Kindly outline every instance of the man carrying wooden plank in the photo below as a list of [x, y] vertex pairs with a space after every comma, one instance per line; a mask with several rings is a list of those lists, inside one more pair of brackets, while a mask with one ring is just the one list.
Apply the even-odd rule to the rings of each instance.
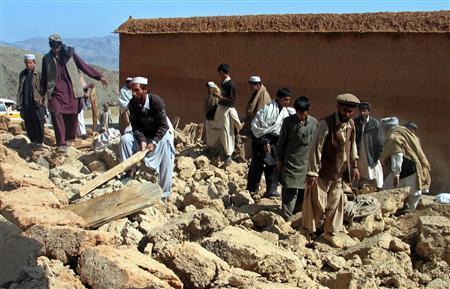
[[[133, 98], [129, 102], [130, 121], [132, 127], [132, 131], [124, 134], [121, 138], [119, 146], [120, 159], [124, 161], [129, 158], [138, 151], [148, 150], [149, 154], [145, 157], [144, 162], [146, 166], [155, 170], [159, 177], [159, 184], [163, 190], [163, 199], [168, 198], [171, 192], [174, 163], [175, 154], [174, 139], [174, 131], [171, 123], [166, 115], [165, 104], [162, 98], [148, 91], [148, 79], [143, 77], [134, 77], [131, 85]], [[135, 171], [131, 170], [127, 172], [128, 177], [132, 177]]]

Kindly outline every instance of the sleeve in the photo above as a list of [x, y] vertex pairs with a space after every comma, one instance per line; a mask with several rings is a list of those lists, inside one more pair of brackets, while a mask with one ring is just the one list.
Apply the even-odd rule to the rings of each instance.
[[394, 174], [395, 177], [399, 177], [401, 172], [401, 169], [403, 161], [403, 153], [394, 153], [391, 157], [391, 169]]
[[102, 74], [87, 64], [75, 53], [73, 54], [73, 58], [78, 69], [90, 77], [99, 81], [102, 77]]
[[46, 57], [43, 58], [43, 59], [41, 71], [40, 87], [40, 91], [41, 95], [45, 98], [47, 91], [47, 70], [45, 69], [46, 65]]
[[278, 160], [282, 161], [283, 163], [285, 154], [288, 134], [288, 123], [287, 119], [284, 119], [280, 132], [280, 133], [277, 146]]
[[169, 127], [168, 125], [164, 101], [159, 97], [153, 97], [153, 102], [156, 108], [157, 113], [156, 118], [158, 122], [158, 128], [155, 134], [155, 135], [150, 141], [155, 143], [157, 144], [163, 137], [167, 131]]
[[326, 138], [329, 132], [327, 124], [325, 120], [320, 120], [317, 131], [313, 139], [312, 146], [311, 144], [309, 155], [309, 159], [308, 170], [307, 175], [317, 177], [321, 167], [321, 159], [323, 146]]

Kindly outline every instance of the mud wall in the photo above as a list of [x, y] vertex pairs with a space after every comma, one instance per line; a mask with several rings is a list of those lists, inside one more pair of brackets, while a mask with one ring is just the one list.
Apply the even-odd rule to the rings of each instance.
[[290, 88], [296, 96], [307, 95], [312, 101], [312, 114], [319, 119], [335, 109], [335, 95], [344, 92], [351, 92], [361, 99], [370, 101], [374, 107], [373, 115], [379, 118], [396, 114], [402, 123], [410, 120], [418, 123], [421, 141], [432, 166], [433, 192], [450, 191], [450, 138], [446, 127], [450, 122], [450, 33], [444, 33], [206, 33], [200, 34], [182, 33], [176, 34], [142, 35], [120, 34], [120, 78], [122, 83], [127, 76], [147, 76], [150, 80], [151, 91], [162, 96], [166, 101], [169, 116], [179, 115], [183, 122], [201, 122], [203, 118], [202, 106], [206, 93], [205, 82], [212, 80], [219, 84], [219, 76], [216, 70], [219, 63], [228, 63], [232, 68], [231, 74], [238, 87], [238, 98], [237, 109], [242, 116], [250, 95], [247, 80], [250, 75], [260, 75], [272, 96], [281, 85]]

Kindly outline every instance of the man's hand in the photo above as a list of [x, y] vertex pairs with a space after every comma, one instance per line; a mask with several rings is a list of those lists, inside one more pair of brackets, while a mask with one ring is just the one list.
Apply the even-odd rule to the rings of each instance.
[[309, 187], [313, 186], [313, 185], [317, 184], [317, 177], [313, 176], [311, 176], [307, 175], [305, 180], [305, 184]]
[[153, 152], [155, 148], [155, 145], [153, 143], [149, 143], [146, 147], [147, 150], [148, 148], [149, 152]]
[[108, 84], [105, 78], [103, 77], [102, 76], [100, 80], [103, 86], [106, 87], [108, 86]]
[[277, 167], [278, 171], [282, 171], [284, 167], [283, 162], [279, 160], [277, 162]]
[[393, 183], [394, 188], [398, 188], [399, 186], [399, 176], [394, 176]]
[[353, 181], [359, 181], [360, 177], [359, 169], [357, 168], [353, 168], [352, 173], [352, 177]]
[[146, 149], [147, 145], [147, 143], [145, 142], [141, 142], [140, 145], [140, 150], [142, 151]]
[[264, 144], [264, 151], [266, 152], [270, 152], [271, 148], [271, 146], [268, 142], [267, 144]]

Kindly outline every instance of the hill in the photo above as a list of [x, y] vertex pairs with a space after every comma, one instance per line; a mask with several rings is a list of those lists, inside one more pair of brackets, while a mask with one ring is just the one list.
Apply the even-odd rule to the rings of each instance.
[[[77, 52], [86, 62], [104, 67], [110, 69], [115, 70], [119, 70], [119, 40], [118, 35], [111, 35], [102, 37], [82, 38], [65, 38], [62, 34], [63, 42], [68, 45], [75, 47]], [[48, 39], [45, 37], [34, 37], [26, 40], [2, 44], [26, 50], [35, 51], [44, 54], [49, 51]]]
[[[28, 50], [24, 50], [7, 46], [0, 46], [0, 63], [1, 67], [0, 72], [0, 97], [3, 97], [15, 100], [18, 87], [18, 78], [19, 74], [24, 68], [23, 59], [23, 55], [27, 53], [35, 53], [37, 60], [37, 67], [39, 71], [41, 68], [43, 54]], [[104, 75], [108, 82], [108, 88], [103, 88], [100, 83], [86, 76], [85, 77], [87, 83], [93, 82], [97, 84], [97, 94], [100, 98], [99, 102], [101, 104], [107, 101], [116, 101], [118, 96], [119, 86], [119, 73], [96, 65], [91, 65]]]

